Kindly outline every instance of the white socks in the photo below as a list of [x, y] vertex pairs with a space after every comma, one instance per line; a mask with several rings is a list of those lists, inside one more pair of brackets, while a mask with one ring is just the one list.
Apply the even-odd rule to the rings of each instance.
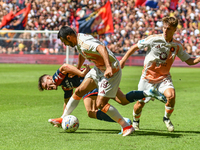
[[73, 110], [77, 107], [80, 101], [81, 100], [76, 100], [72, 97], [71, 97], [68, 102], [64, 111], [63, 115], [60, 117], [63, 118], [66, 116], [71, 114]]
[[169, 118], [174, 110], [174, 108], [166, 106], [165, 107], [165, 113], [164, 117], [167, 118]]
[[127, 126], [129, 126], [129, 125], [120, 114], [116, 108], [111, 105], [110, 106], [108, 110], [107, 110], [106, 114], [110, 117], [115, 121], [121, 125], [122, 127], [123, 128]]

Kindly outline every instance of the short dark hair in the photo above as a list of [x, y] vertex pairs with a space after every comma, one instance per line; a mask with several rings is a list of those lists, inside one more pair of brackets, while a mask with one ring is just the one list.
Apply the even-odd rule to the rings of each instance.
[[163, 23], [165, 23], [176, 28], [178, 25], [178, 19], [176, 17], [172, 17], [169, 16], [165, 17], [162, 19]]
[[63, 26], [63, 28], [62, 26], [60, 30], [59, 30], [57, 38], [60, 39], [62, 37], [64, 39], [66, 39], [66, 36], [69, 35], [76, 35], [75, 31], [71, 28], [68, 26]]
[[38, 89], [41, 91], [45, 90], [42, 88], [42, 83], [44, 82], [44, 78], [45, 76], [49, 76], [51, 75], [45, 74], [39, 77], [38, 85]]

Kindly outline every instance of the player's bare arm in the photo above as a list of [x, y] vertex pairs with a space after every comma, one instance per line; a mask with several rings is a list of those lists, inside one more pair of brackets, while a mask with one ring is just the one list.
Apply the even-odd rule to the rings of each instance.
[[126, 53], [120, 61], [120, 64], [121, 68], [124, 68], [126, 60], [137, 50], [139, 49], [137, 44], [136, 44], [132, 46]]
[[189, 58], [189, 59], [185, 61], [188, 65], [194, 65], [200, 62], [200, 57], [196, 58], [197, 59], [193, 58]]
[[87, 68], [85, 69], [82, 71], [81, 71], [74, 66], [73, 65], [65, 64], [60, 67], [60, 71], [63, 72], [61, 73], [66, 75], [68, 73], [75, 75], [77, 75], [81, 77], [83, 77], [88, 73], [90, 69], [89, 65], [85, 65], [87, 64], [83, 65]]
[[80, 54], [79, 54], [77, 68], [80, 69], [83, 64], [85, 60], [85, 58]]
[[98, 46], [97, 47], [97, 51], [99, 52], [103, 59], [105, 64], [106, 70], [104, 74], [105, 77], [108, 78], [112, 77], [113, 75], [113, 73], [112, 68], [110, 63], [109, 58], [108, 52], [105, 46], [101, 45], [100, 45]]

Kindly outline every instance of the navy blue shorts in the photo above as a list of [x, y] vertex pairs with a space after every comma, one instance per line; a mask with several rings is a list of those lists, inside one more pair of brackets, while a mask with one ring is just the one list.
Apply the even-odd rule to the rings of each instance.
[[97, 96], [98, 94], [98, 89], [96, 87], [95, 89], [89, 92], [83, 96], [83, 100], [88, 97], [91, 96]]

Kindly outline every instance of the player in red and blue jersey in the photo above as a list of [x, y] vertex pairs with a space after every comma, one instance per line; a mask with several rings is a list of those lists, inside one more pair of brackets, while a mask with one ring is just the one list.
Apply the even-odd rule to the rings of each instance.
[[[44, 89], [47, 90], [57, 90], [57, 86], [61, 86], [64, 92], [64, 101], [63, 112], [69, 99], [72, 95], [73, 93], [73, 89], [79, 86], [83, 80], [85, 75], [89, 72], [90, 69], [88, 65], [84, 65], [87, 67], [85, 68], [81, 68], [81, 70], [80, 70], [73, 66], [68, 64], [64, 64], [57, 70], [53, 76], [45, 74], [40, 77], [39, 80], [38, 86], [39, 90], [43, 91]], [[116, 122], [110, 118], [110, 117], [100, 110], [97, 109], [95, 103], [98, 92], [98, 90], [96, 87], [95, 89], [89, 92], [83, 96], [83, 98], [86, 110], [88, 112], [88, 116], [91, 118], [95, 118], [99, 120], [103, 120], [111, 122]], [[48, 120], [50, 123], [56, 126], [60, 126], [60, 125], [62, 121], [62, 116], [61, 118], [51, 119]]]

